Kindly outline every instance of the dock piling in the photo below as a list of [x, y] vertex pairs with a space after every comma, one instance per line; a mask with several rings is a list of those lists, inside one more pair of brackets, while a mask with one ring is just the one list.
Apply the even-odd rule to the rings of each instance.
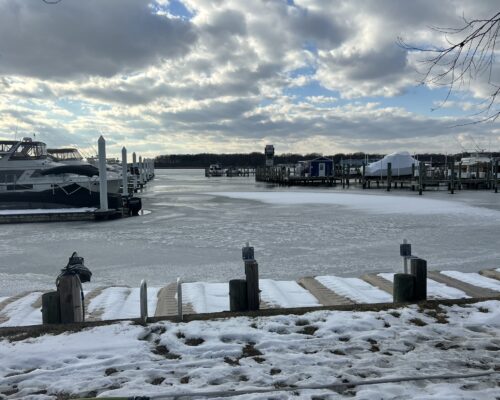
[[415, 277], [411, 274], [398, 273], [394, 275], [393, 290], [393, 303], [409, 302], [413, 301], [414, 295], [414, 291]]
[[183, 320], [183, 305], [182, 286], [182, 281], [180, 277], [178, 278], [177, 279], [177, 315], [180, 322], [184, 321]]
[[107, 178], [106, 153], [106, 147], [105, 140], [101, 134], [98, 140], [99, 175], [100, 183], [99, 192], [100, 190], [100, 211], [108, 211], [108, 201]]
[[423, 301], [427, 300], [427, 261], [417, 257], [413, 257], [410, 262], [411, 274], [415, 277], [414, 284], [413, 301]]
[[122, 150], [122, 187], [123, 185], [122, 194], [124, 196], [128, 196], [128, 182], [127, 161], [127, 151], [125, 147], [123, 147]]
[[148, 310], [147, 289], [147, 285], [146, 280], [142, 279], [140, 286], [140, 316], [141, 320], [145, 323], [147, 322], [148, 314]]

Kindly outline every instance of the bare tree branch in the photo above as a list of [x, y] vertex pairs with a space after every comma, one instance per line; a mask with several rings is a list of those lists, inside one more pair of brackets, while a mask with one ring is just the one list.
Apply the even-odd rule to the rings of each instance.
[[398, 37], [398, 45], [408, 51], [429, 54], [426, 58], [420, 61], [425, 67], [422, 73], [421, 83], [447, 87], [448, 91], [440, 107], [447, 102], [454, 91], [470, 85], [471, 82], [479, 79], [487, 73], [487, 82], [490, 87], [490, 92], [487, 100], [475, 116], [481, 118], [473, 122], [495, 121], [500, 115], [497, 98], [500, 92], [499, 82], [493, 82], [493, 69], [495, 61], [496, 44], [500, 30], [500, 11], [490, 18], [468, 20], [463, 16], [464, 25], [457, 28], [450, 28], [430, 27], [435, 31], [443, 35], [448, 47], [423, 47], [410, 44]]

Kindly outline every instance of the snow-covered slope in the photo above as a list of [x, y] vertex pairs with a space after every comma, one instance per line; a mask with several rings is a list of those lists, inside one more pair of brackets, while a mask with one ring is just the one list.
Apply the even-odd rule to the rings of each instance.
[[[295, 398], [336, 398], [383, 399], [494, 399], [499, 397], [500, 374], [466, 379], [432, 380], [355, 386], [341, 393], [324, 390], [301, 390], [300, 386], [400, 377], [484, 372], [498, 367], [498, 354], [500, 350], [500, 301], [489, 301], [471, 305], [443, 306], [427, 310], [415, 306], [394, 310], [374, 312], [318, 311], [299, 316], [282, 316], [201, 321], [179, 324], [164, 322], [141, 326], [124, 322], [70, 333], [53, 334], [19, 340], [0, 339], [0, 391], [6, 399], [23, 398], [50, 399], [89, 396], [112, 397], [123, 396], [172, 395], [181, 393], [266, 388], [274, 390], [284, 387], [297, 386]], [[292, 393], [279, 393], [240, 396], [241, 399], [289, 399]]]

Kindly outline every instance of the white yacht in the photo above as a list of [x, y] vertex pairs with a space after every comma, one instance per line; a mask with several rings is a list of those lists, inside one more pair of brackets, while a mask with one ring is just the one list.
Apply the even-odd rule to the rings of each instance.
[[[0, 141], [0, 208], [7, 209], [32, 208], [90, 207], [99, 207], [99, 172], [97, 168], [76, 157], [63, 157], [61, 152], [58, 157], [48, 155], [45, 143], [26, 138], [20, 141]], [[118, 175], [108, 173], [108, 203], [110, 208], [120, 208], [122, 200], [119, 194], [121, 179]]]

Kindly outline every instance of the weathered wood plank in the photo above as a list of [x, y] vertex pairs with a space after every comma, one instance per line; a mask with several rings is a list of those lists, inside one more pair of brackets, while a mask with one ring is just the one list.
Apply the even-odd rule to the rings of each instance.
[[496, 291], [489, 289], [475, 286], [440, 273], [439, 271], [429, 271], [428, 276], [429, 278], [446, 285], [461, 290], [473, 298], [490, 297], [498, 296], [500, 293]]
[[365, 274], [360, 277], [360, 278], [366, 282], [390, 294], [391, 295], [393, 295], [393, 283], [375, 274]]
[[326, 287], [318, 281], [312, 277], [305, 277], [298, 280], [298, 284], [311, 293], [318, 301], [321, 305], [326, 306], [346, 304], [353, 304], [354, 302], [346, 297], [342, 296], [331, 290]]
[[482, 270], [478, 273], [486, 277], [494, 279], [500, 280], [500, 272], [499, 272], [495, 270]]

